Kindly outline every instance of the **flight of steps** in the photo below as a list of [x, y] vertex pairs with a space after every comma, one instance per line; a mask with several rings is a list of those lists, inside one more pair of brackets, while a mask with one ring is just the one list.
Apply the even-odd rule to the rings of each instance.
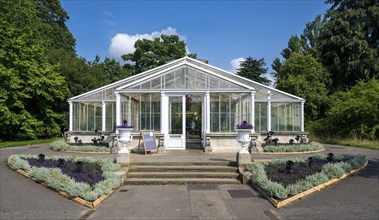
[[125, 185], [157, 185], [180, 184], [240, 184], [240, 181], [237, 179], [238, 175], [236, 163], [234, 162], [220, 161], [222, 162], [137, 162], [130, 164], [128, 173], [125, 181]]

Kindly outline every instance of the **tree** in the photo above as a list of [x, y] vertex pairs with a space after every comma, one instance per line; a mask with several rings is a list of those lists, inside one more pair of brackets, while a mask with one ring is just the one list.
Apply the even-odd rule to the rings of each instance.
[[[178, 59], [186, 56], [186, 43], [179, 39], [178, 35], [161, 35], [161, 38], [155, 38], [154, 40], [142, 39], [137, 40], [134, 46], [136, 50], [132, 53], [122, 55], [122, 59], [127, 62], [131, 62], [134, 64], [130, 65], [134, 68], [134, 74], [136, 74], [156, 67], [164, 64], [172, 60]], [[196, 57], [196, 55], [191, 55], [194, 56]]]
[[9, 139], [22, 138], [20, 139], [43, 137], [50, 137], [59, 134], [61, 130], [60, 125], [63, 115], [57, 111], [61, 102], [63, 102], [68, 90], [64, 83], [64, 79], [55, 69], [56, 67], [48, 63], [46, 54], [43, 48], [37, 44], [30, 44], [29, 40], [32, 36], [26, 33], [19, 36], [18, 31], [7, 22], [0, 18], [0, 27], [2, 31], [0, 35], [1, 46], [0, 53], [0, 78], [1, 82], [0, 93], [0, 134], [2, 139]]
[[59, 0], [14, 0], [10, 1], [6, 0], [0, 0], [1, 7], [0, 12], [3, 19], [16, 28], [15, 31], [19, 34], [28, 33], [29, 37], [28, 41], [32, 41], [34, 44], [38, 44], [47, 49], [57, 49], [62, 48], [67, 51], [75, 53], [75, 40], [65, 24], [65, 23], [69, 18], [67, 14], [62, 7]]
[[327, 21], [322, 29], [320, 37], [320, 51], [323, 64], [331, 74], [332, 82], [331, 91], [346, 90], [361, 80], [367, 81], [373, 78], [379, 78], [379, 22], [379, 6], [377, 0], [327, 0], [327, 3], [333, 4], [326, 14]]
[[309, 54], [302, 52], [295, 52], [283, 63], [277, 76], [276, 88], [301, 97], [306, 99], [306, 104], [304, 108], [305, 116], [306, 120], [313, 120], [320, 116], [320, 113], [324, 112], [324, 109], [327, 103], [327, 96], [328, 92], [327, 88], [329, 81], [329, 77], [324, 67], [313, 57]]
[[324, 20], [319, 14], [312, 22], [308, 22], [303, 32], [300, 36], [292, 36], [288, 41], [287, 48], [283, 49], [281, 54], [284, 59], [283, 63], [279, 58], [275, 58], [271, 66], [274, 71], [272, 74], [276, 77], [280, 73], [280, 69], [284, 62], [291, 57], [291, 54], [295, 52], [299, 53], [300, 52], [305, 53], [310, 55], [317, 60], [320, 60], [319, 46], [319, 38], [322, 28], [326, 21], [324, 17]]
[[266, 65], [263, 58], [258, 60], [255, 59], [251, 57], [247, 57], [245, 61], [240, 62], [240, 67], [237, 71], [237, 75], [244, 77], [263, 84], [268, 85], [272, 82], [268, 79], [264, 77], [261, 76], [266, 73], [267, 73], [267, 68], [264, 68], [265, 64]]
[[110, 58], [106, 57], [102, 63], [100, 65], [102, 70], [106, 77], [106, 78], [110, 80], [110, 82], [114, 82], [128, 77], [132, 75], [133, 71], [133, 69], [128, 67], [131, 67], [127, 65], [123, 66], [116, 60], [114, 58]]
[[326, 112], [326, 117], [318, 121], [312, 125], [312, 129], [319, 135], [324, 136], [330, 136], [346, 138], [360, 138], [358, 139], [366, 138], [379, 140], [379, 80], [372, 79], [367, 82], [361, 81], [356, 85], [351, 88], [351, 90], [345, 91], [340, 91], [333, 94], [330, 99], [330, 109]]

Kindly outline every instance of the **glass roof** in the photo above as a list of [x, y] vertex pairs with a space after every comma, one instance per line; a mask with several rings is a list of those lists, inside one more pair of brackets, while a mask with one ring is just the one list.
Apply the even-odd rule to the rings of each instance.
[[69, 99], [69, 101], [86, 101], [90, 102], [101, 101], [116, 101], [114, 93], [116, 90], [125, 91], [135, 91], [136, 93], [140, 90], [156, 92], [165, 90], [190, 91], [208, 90], [209, 91], [244, 91], [248, 92], [252, 90], [256, 90], [255, 101], [266, 101], [269, 95], [272, 101], [300, 101], [304, 99], [247, 79], [191, 58], [186, 57], [171, 62], [161, 66], [102, 87]]
[[122, 89], [125, 90], [177, 90], [236, 90], [245, 90], [249, 91], [249, 89], [240, 85], [236, 84], [212, 75], [208, 73], [196, 69], [186, 65], [184, 65], [168, 72], [157, 76], [141, 83], [127, 87]]

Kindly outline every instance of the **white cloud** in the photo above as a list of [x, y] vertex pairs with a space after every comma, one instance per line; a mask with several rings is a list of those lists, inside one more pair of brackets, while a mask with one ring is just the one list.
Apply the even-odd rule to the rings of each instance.
[[240, 63], [246, 60], [244, 59], [246, 58], [240, 57], [235, 59], [234, 59], [230, 61], [232, 68], [230, 71], [230, 72], [235, 73], [236, 73], [237, 69], [241, 68], [240, 67]]
[[[139, 34], [131, 35], [124, 33], [117, 33], [111, 40], [111, 42], [109, 48], [109, 52], [110, 56], [116, 59], [121, 61], [121, 55], [129, 53], [133, 53], [135, 50], [134, 46], [135, 42], [139, 39], [147, 39], [151, 40], [155, 38], [159, 38], [162, 35], [178, 35], [180, 39], [186, 41], [186, 36], [178, 34], [175, 28], [169, 27], [167, 27], [167, 28], [160, 31], [157, 31], [150, 33]], [[189, 52], [188, 48], [186, 47], [187, 52]]]

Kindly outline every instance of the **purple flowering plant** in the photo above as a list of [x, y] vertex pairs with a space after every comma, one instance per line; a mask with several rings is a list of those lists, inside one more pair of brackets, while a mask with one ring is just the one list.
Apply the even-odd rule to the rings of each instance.
[[245, 121], [241, 122], [241, 123], [236, 125], [236, 128], [239, 129], [253, 129], [253, 128], [252, 124], [250, 124], [246, 121]]
[[128, 125], [128, 124], [127, 120], [124, 120], [122, 125], [119, 125], [115, 127], [118, 128], [133, 128], [133, 125]]
[[25, 160], [32, 166], [38, 167], [53, 168], [60, 168], [63, 173], [69, 176], [78, 182], [83, 182], [89, 184], [92, 188], [99, 182], [105, 180], [105, 178], [102, 173], [101, 166], [97, 164], [82, 162], [76, 162], [68, 161], [62, 158], [58, 160], [48, 159], [42, 160], [35, 158], [22, 158]]
[[133, 128], [133, 125], [130, 125], [125, 124], [121, 125], [118, 125], [117, 128]]

